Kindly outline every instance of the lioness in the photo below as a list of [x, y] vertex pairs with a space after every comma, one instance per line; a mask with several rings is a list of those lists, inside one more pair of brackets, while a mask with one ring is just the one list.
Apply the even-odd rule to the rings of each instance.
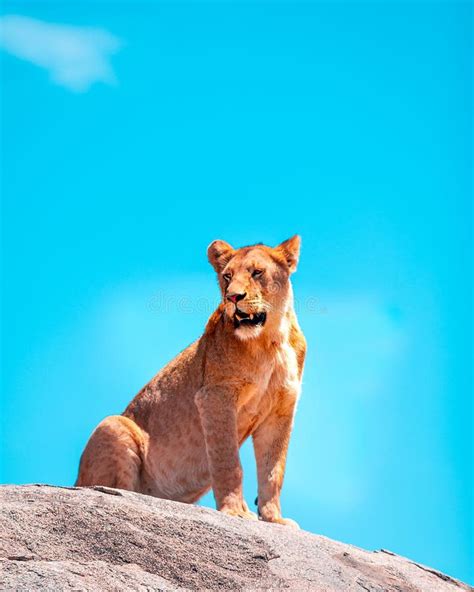
[[106, 417], [92, 434], [82, 455], [76, 486], [101, 485], [125, 489], [182, 502], [193, 503], [212, 487], [218, 510], [230, 515], [251, 519], [257, 518], [244, 501], [242, 490], [242, 469], [239, 459], [239, 447], [252, 434], [258, 472], [258, 515], [265, 521], [298, 526], [292, 520], [281, 518], [280, 493], [284, 474], [287, 450], [300, 388], [306, 347], [305, 340], [295, 316], [290, 275], [297, 268], [301, 238], [295, 236], [274, 248], [259, 244], [238, 249], [219, 239], [208, 246], [208, 258], [217, 273], [223, 300], [209, 319], [203, 336], [166, 365], [135, 397], [122, 415]]

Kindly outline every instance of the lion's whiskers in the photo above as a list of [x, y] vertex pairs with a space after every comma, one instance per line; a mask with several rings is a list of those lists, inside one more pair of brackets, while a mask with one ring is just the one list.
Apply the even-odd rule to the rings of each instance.
[[272, 304], [266, 301], [262, 300], [252, 299], [254, 300], [248, 300], [242, 301], [242, 304], [244, 304], [248, 306], [257, 306], [263, 311], [267, 312], [271, 311], [273, 307]]

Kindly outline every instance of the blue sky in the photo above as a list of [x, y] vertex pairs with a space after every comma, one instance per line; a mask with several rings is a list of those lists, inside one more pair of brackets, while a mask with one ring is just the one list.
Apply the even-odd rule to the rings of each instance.
[[[291, 445], [283, 497], [284, 511], [308, 530], [371, 549], [387, 548], [471, 582], [472, 532], [472, 222], [471, 201], [472, 19], [470, 3], [432, 3], [214, 2], [210, 3], [54, 2], [3, 2], [1, 43], [2, 84], [2, 345], [1, 482], [70, 484], [75, 480], [79, 455], [93, 427], [106, 415], [118, 413], [159, 368], [200, 334], [219, 292], [205, 254], [208, 243], [218, 237], [238, 246], [258, 241], [275, 244], [297, 232], [303, 236], [301, 263], [294, 280], [297, 310], [309, 344], [304, 386]], [[253, 502], [256, 486], [251, 446], [242, 449], [247, 500]]]

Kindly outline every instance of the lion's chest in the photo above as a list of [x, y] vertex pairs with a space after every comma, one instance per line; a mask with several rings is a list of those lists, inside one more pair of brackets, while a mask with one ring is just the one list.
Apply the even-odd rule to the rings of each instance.
[[279, 398], [289, 395], [298, 396], [300, 385], [296, 355], [289, 343], [284, 342], [269, 356], [256, 361], [248, 375], [248, 385], [240, 394], [238, 401], [238, 430], [241, 441], [250, 435], [254, 430], [272, 411], [278, 403]]

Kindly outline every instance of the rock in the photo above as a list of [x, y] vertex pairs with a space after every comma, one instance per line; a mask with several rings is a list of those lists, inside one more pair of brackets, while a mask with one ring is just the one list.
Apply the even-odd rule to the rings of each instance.
[[281, 590], [331, 592], [367, 591], [372, 592], [457, 592], [473, 589], [455, 579], [386, 551], [370, 552], [316, 535], [282, 526], [231, 518], [212, 510], [103, 487], [87, 488], [61, 488], [42, 485], [0, 486], [0, 590], [126, 590], [171, 592], [186, 590]]

